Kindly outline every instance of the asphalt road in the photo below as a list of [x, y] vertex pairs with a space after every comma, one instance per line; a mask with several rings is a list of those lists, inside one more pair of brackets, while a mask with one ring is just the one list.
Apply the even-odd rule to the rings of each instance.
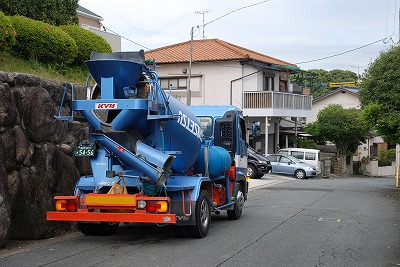
[[12, 242], [9, 247], [0, 250], [0, 266], [170, 266], [375, 266], [400, 266], [400, 192], [394, 188], [394, 179], [382, 178], [350, 178], [297, 180], [289, 177], [269, 175], [262, 179], [250, 181], [251, 189], [242, 218], [237, 221], [229, 221], [225, 213], [213, 217], [209, 234], [205, 239], [176, 238], [170, 227], [160, 227], [152, 225], [129, 225], [120, 227], [116, 235], [107, 237], [91, 236], [84, 236], [79, 233], [72, 233], [53, 239], [24, 242]]

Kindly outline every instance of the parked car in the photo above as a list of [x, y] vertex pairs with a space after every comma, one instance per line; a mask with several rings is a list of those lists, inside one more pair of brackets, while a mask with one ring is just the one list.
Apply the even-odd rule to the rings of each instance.
[[295, 148], [283, 148], [278, 151], [279, 154], [291, 155], [291, 156], [295, 157], [300, 160], [300, 161], [317, 167], [317, 174], [321, 173], [321, 162], [320, 150], [315, 149]]
[[272, 166], [272, 173], [287, 174], [291, 175], [299, 179], [305, 179], [311, 177], [315, 177], [317, 174], [317, 170], [316, 166], [301, 162], [300, 160], [292, 156], [280, 154], [271, 154], [268, 158]]
[[248, 165], [247, 176], [251, 178], [252, 179], [257, 179], [261, 178], [264, 174], [266, 174], [270, 172], [272, 168], [271, 164], [268, 158], [267, 158], [250, 147], [247, 149], [248, 157], [247, 161]]

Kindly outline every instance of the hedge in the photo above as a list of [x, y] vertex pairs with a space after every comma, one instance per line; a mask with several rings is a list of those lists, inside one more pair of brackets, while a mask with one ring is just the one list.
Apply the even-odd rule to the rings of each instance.
[[17, 33], [14, 29], [12, 25], [11, 21], [8, 16], [5, 16], [3, 12], [0, 11], [0, 51], [4, 51], [12, 49], [11, 48], [15, 43], [15, 36]]
[[13, 26], [17, 33], [16, 38], [16, 43], [12, 50], [25, 59], [34, 59], [40, 62], [45, 63], [67, 64], [73, 62], [78, 52], [78, 48], [73, 38], [70, 37], [68, 33], [64, 32], [61, 28], [43, 22], [37, 21], [21, 16], [12, 16], [11, 19]]
[[90, 56], [93, 51], [97, 52], [108, 53], [112, 52], [112, 49], [109, 43], [102, 37], [90, 31], [75, 25], [64, 25], [59, 27], [69, 34], [75, 41], [78, 47], [78, 52], [77, 56], [74, 61], [75, 64], [80, 65], [84, 63], [84, 61], [89, 60]]
[[18, 15], [27, 17], [36, 20], [45, 22], [54, 25], [74, 24], [78, 24], [77, 10], [78, 6], [78, 0], [0, 0], [0, 8], [4, 13], [6, 15], [11, 16]]

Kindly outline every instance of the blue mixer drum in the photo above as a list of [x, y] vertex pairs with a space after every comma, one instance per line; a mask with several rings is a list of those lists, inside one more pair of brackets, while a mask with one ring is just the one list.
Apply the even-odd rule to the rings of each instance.
[[[198, 120], [192, 111], [184, 104], [171, 96], [167, 96], [160, 86], [156, 77], [152, 76], [151, 72], [144, 64], [131, 61], [118, 59], [101, 58], [85, 62], [100, 91], [96, 93], [96, 103], [94, 115], [82, 114], [97, 130], [100, 124], [104, 125], [100, 128], [106, 132], [122, 131], [140, 134], [147, 144], [165, 153], [175, 157], [171, 167], [172, 173], [182, 175], [188, 172], [197, 158], [200, 150], [202, 139], [202, 132]], [[152, 78], [155, 82], [148, 81], [153, 85], [152, 96], [140, 94], [137, 84], [145, 75]], [[106, 114], [100, 113], [103, 107]], [[95, 116], [97, 112], [103, 116]], [[130, 138], [137, 140], [135, 135]], [[162, 109], [164, 113], [156, 111]], [[170, 117], [163, 117], [163, 115], [170, 115]], [[132, 92], [131, 96], [126, 92]], [[127, 140], [122, 143], [129, 143]]]

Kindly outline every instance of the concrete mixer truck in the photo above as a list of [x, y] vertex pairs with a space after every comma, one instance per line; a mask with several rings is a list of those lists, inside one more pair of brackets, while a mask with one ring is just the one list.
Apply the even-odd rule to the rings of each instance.
[[[161, 88], [156, 72], [145, 64], [144, 51], [135, 52], [101, 53], [92, 53], [91, 59], [85, 62], [90, 73], [86, 83], [86, 99], [79, 100], [74, 98], [74, 89], [72, 84], [67, 84], [57, 119], [70, 121], [75, 120], [83, 120], [88, 123], [90, 134], [88, 140], [82, 140], [74, 152], [76, 156], [89, 156], [93, 174], [83, 176], [78, 180], [73, 196], [54, 196], [55, 210], [47, 212], [47, 220], [76, 222], [79, 229], [85, 235], [106, 235], [115, 233], [120, 223], [154, 223], [160, 225], [172, 225], [175, 233], [191, 237], [201, 238], [207, 235], [211, 220], [211, 213], [219, 214], [225, 210], [229, 219], [236, 220], [240, 218], [248, 194], [247, 167], [247, 129], [242, 112], [234, 106], [186, 106]], [[71, 114], [66, 116], [61, 113], [67, 90], [71, 90], [72, 100]], [[254, 136], [258, 131], [259, 124], [255, 123], [253, 128]], [[89, 86], [91, 77], [95, 80], [95, 86]]]

